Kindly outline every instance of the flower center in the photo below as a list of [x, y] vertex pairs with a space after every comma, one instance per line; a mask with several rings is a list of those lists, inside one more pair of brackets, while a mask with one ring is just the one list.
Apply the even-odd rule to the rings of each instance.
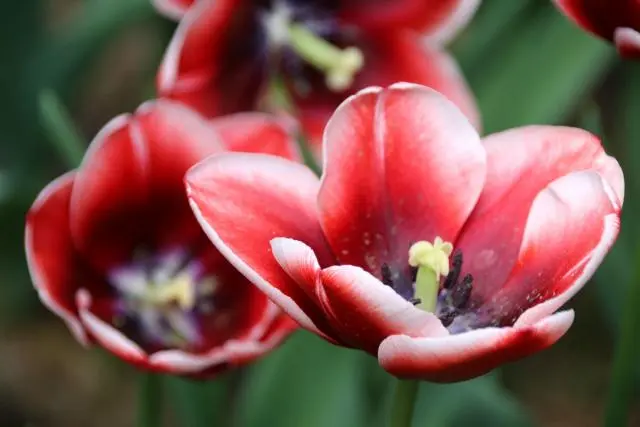
[[[460, 279], [463, 261], [463, 254], [458, 251], [451, 256], [453, 252], [453, 245], [437, 236], [433, 243], [425, 241], [420, 241], [413, 244], [409, 251], [408, 263], [412, 270], [413, 296], [408, 300], [419, 308], [429, 312], [433, 312], [452, 333], [471, 329], [476, 322], [476, 315], [470, 311], [469, 303], [474, 280], [470, 273]], [[400, 282], [398, 275], [394, 276], [388, 264], [383, 264], [381, 274], [383, 283], [396, 289]]]
[[344, 48], [338, 47], [319, 34], [323, 32], [322, 20], [313, 20], [296, 17], [293, 7], [282, 1], [278, 1], [273, 6], [271, 10], [263, 15], [262, 22], [266, 32], [269, 46], [272, 50], [279, 51], [287, 49], [291, 51], [300, 59], [320, 72], [324, 74], [326, 87], [335, 92], [341, 92], [347, 90], [352, 84], [356, 74], [361, 70], [364, 64], [364, 58], [362, 52], [356, 47], [351, 46]]
[[110, 276], [110, 280], [118, 295], [114, 323], [117, 327], [129, 329], [134, 328], [133, 333], [141, 338], [145, 343], [166, 348], [185, 348], [200, 344], [202, 340], [198, 319], [203, 314], [210, 314], [213, 309], [213, 298], [217, 284], [214, 276], [203, 276], [199, 263], [193, 261], [180, 250], [156, 259], [146, 257], [131, 264], [114, 270]]

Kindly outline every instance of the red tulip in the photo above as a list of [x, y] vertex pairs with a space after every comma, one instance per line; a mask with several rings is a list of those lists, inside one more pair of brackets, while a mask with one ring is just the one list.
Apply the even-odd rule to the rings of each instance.
[[585, 131], [568, 127], [532, 126], [510, 130], [481, 139], [463, 114], [440, 94], [425, 87], [403, 83], [385, 89], [370, 87], [347, 99], [336, 111], [324, 131], [324, 173], [320, 181], [303, 165], [270, 156], [250, 154], [228, 154], [202, 162], [187, 173], [186, 181], [191, 205], [206, 233], [223, 255], [302, 326], [337, 344], [362, 349], [377, 356], [383, 368], [398, 376], [444, 382], [468, 379], [550, 346], [568, 330], [575, 314], [570, 310], [553, 314], [586, 283], [617, 236], [624, 184], [619, 164], [604, 152], [597, 138]]
[[610, 41], [614, 42], [621, 56], [628, 58], [640, 59], [640, 1], [636, 0], [553, 0], [558, 8], [573, 21], [585, 30]]
[[79, 168], [56, 179], [42, 191], [28, 213], [26, 228], [26, 253], [32, 279], [44, 304], [65, 321], [78, 340], [84, 344], [95, 342], [120, 357], [138, 366], [152, 370], [191, 375], [212, 374], [227, 367], [247, 362], [267, 352], [282, 341], [296, 325], [226, 261], [210, 243], [193, 217], [184, 191], [183, 178], [188, 168], [209, 154], [233, 151], [269, 153], [291, 159], [298, 157], [292, 140], [282, 123], [266, 115], [245, 113], [209, 122], [180, 105], [160, 101], [143, 105], [135, 114], [117, 117], [104, 127], [91, 144]]
[[[274, 76], [280, 76], [291, 95], [295, 113], [311, 142], [318, 148], [326, 120], [345, 97], [364, 87], [390, 84], [396, 81], [411, 81], [432, 87], [449, 97], [477, 126], [479, 119], [474, 100], [453, 59], [438, 47], [440, 41], [448, 37], [471, 17], [479, 0], [345, 0], [332, 2], [315, 0], [201, 0], [191, 7], [182, 20], [167, 51], [158, 76], [158, 91], [164, 97], [181, 101], [209, 116], [213, 116], [254, 109], [268, 101], [267, 91]], [[164, 10], [177, 9], [182, 2], [164, 0], [159, 2]]]

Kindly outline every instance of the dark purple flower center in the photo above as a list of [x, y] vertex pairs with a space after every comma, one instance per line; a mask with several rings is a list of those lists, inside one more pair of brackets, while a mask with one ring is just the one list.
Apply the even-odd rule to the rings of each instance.
[[150, 348], [191, 348], [202, 343], [200, 324], [200, 317], [210, 315], [215, 307], [216, 277], [206, 274], [201, 264], [193, 259], [187, 251], [175, 250], [160, 256], [145, 255], [138, 257], [130, 264], [114, 269], [109, 276], [110, 282], [116, 293], [113, 321], [114, 325], [136, 341]]
[[[449, 274], [441, 279], [438, 294], [435, 314], [452, 333], [457, 333], [484, 326], [486, 322], [480, 322], [478, 314], [474, 310], [475, 306], [471, 301], [471, 295], [473, 288], [473, 277], [470, 273], [461, 277], [463, 262], [463, 252], [457, 251], [451, 258]], [[384, 284], [391, 287], [401, 296], [415, 305], [420, 304], [421, 300], [414, 297], [417, 268], [409, 267], [409, 274], [403, 274], [393, 271], [386, 262], [381, 268], [381, 279]]]

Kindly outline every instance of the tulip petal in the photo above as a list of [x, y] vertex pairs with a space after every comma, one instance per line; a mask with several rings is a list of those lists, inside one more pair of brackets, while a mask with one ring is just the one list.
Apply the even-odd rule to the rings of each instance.
[[[472, 94], [454, 59], [441, 49], [429, 45], [416, 34], [408, 31], [397, 31], [397, 32], [372, 35], [362, 41], [361, 47], [365, 56], [366, 66], [356, 77], [351, 90], [354, 92], [372, 86], [388, 86], [401, 81], [411, 82], [429, 87], [443, 94], [459, 108], [477, 129], [481, 128], [479, 112]], [[295, 97], [296, 110], [305, 135], [314, 147], [320, 147], [322, 143], [322, 136], [325, 125], [338, 105], [345, 99], [345, 93], [333, 93], [323, 86], [313, 86], [313, 96]]]
[[387, 286], [359, 267], [344, 265], [325, 268], [320, 274], [327, 304], [336, 326], [348, 344], [375, 354], [381, 342], [390, 335], [404, 334], [411, 336], [443, 336], [448, 334], [439, 319], [431, 313], [419, 309], [396, 293], [391, 287]]
[[187, 192], [195, 215], [208, 236], [224, 256], [242, 273], [265, 293], [273, 301], [303, 326], [312, 331], [329, 330], [321, 310], [309, 297], [283, 270], [272, 255], [270, 241], [275, 237], [287, 237], [306, 242], [311, 246], [322, 264], [333, 263], [318, 222], [315, 201], [319, 183], [311, 171], [303, 166], [277, 157], [253, 154], [224, 154], [208, 159], [190, 170], [186, 176]]
[[210, 122], [218, 134], [227, 151], [260, 153], [274, 155], [296, 161], [301, 159], [295, 138], [296, 124], [292, 119], [256, 112], [246, 112], [215, 118]]
[[339, 15], [345, 22], [367, 30], [390, 30], [406, 28], [420, 31], [426, 34], [435, 33], [448, 26], [452, 25], [452, 21], [456, 19], [461, 20], [460, 25], [471, 17], [464, 19], [455, 16], [464, 15], [472, 15], [477, 6], [478, 0], [378, 0], [374, 1], [360, 0], [342, 0]]
[[479, 329], [464, 333], [442, 337], [428, 338], [413, 338], [403, 335], [391, 336], [381, 343], [378, 353], [379, 363], [385, 370], [401, 378], [421, 379], [436, 382], [453, 382], [474, 378], [490, 371], [500, 365], [520, 359], [549, 347], [559, 339], [570, 328], [575, 314], [571, 310], [558, 313], [529, 326], [521, 327], [489, 328]]
[[76, 296], [76, 300], [80, 317], [83, 324], [92, 337], [101, 346], [124, 360], [138, 366], [145, 366], [147, 356], [143, 349], [136, 344], [119, 331], [91, 311], [91, 308], [94, 302], [89, 292], [85, 289], [79, 289]]
[[78, 171], [74, 184], [70, 211], [71, 233], [77, 248], [95, 268], [104, 271], [129, 260], [132, 253], [144, 242], [159, 251], [168, 246], [192, 244], [202, 234], [190, 211], [182, 182], [185, 172], [198, 161], [210, 154], [221, 151], [216, 132], [205, 120], [195, 113], [177, 104], [161, 101], [142, 105], [134, 116], [120, 116], [109, 123], [102, 129], [91, 144]]
[[250, 110], [254, 105], [264, 78], [264, 68], [251, 31], [257, 30], [242, 0], [202, 0], [189, 9], [177, 28], [164, 56], [157, 78], [157, 90], [160, 97], [176, 100], [186, 104], [209, 117]]
[[626, 27], [620, 27], [615, 30], [614, 35], [614, 41], [621, 56], [625, 58], [636, 59], [640, 59], [640, 32], [636, 30]]
[[27, 262], [32, 281], [43, 304], [58, 316], [63, 319], [77, 340], [84, 345], [88, 345], [88, 339], [85, 331], [78, 318], [75, 302], [75, 295], [78, 284], [77, 280], [78, 262], [69, 231], [69, 207], [75, 172], [70, 172], [53, 181], [42, 190], [27, 214], [25, 234], [25, 245]]
[[[520, 324], [531, 323], [552, 313], [577, 292], [591, 276], [615, 240], [619, 227], [619, 210], [616, 197], [601, 176], [596, 171], [582, 171], [570, 174], [556, 180], [537, 196], [532, 206], [525, 228], [521, 246], [516, 263], [505, 284], [486, 301], [480, 310], [490, 312], [492, 317], [505, 319], [507, 324], [513, 324], [517, 319]], [[525, 315], [519, 315], [531, 306], [535, 307]]]
[[549, 126], [530, 126], [498, 133], [485, 138], [484, 143], [487, 153], [487, 178], [482, 194], [456, 245], [464, 254], [463, 270], [474, 277], [474, 294], [483, 298], [493, 294], [504, 283], [516, 262], [527, 220], [534, 200], [539, 193], [555, 180], [574, 171], [595, 170], [605, 179], [612, 190], [619, 210], [624, 196], [624, 184], [622, 174], [616, 161], [604, 152], [598, 139], [590, 133], [579, 129]]
[[429, 88], [406, 84], [396, 84], [385, 90], [369, 88], [346, 100], [338, 109], [327, 126], [324, 137], [325, 161], [323, 180], [318, 200], [323, 228], [331, 246], [341, 263], [362, 266], [375, 275], [379, 274], [382, 264], [386, 263], [401, 268], [407, 267], [408, 248], [417, 240], [432, 240], [437, 236], [453, 241], [469, 215], [482, 188], [485, 164], [484, 152], [477, 133], [463, 115], [441, 95]]
[[[617, 41], [616, 31], [622, 28], [628, 28], [636, 31], [640, 30], [640, 3], [636, 1], [632, 1], [618, 0], [614, 1], [608, 0], [553, 0], [557, 7], [571, 20], [584, 29], [607, 40], [615, 41], [624, 57], [629, 53], [626, 48], [628, 34], [621, 37], [627, 40], [622, 41], [622, 47]], [[635, 45], [638, 46], [637, 38]]]
[[188, 9], [196, 0], [152, 0], [153, 4], [158, 11], [167, 17], [175, 20], [179, 20], [185, 14]]

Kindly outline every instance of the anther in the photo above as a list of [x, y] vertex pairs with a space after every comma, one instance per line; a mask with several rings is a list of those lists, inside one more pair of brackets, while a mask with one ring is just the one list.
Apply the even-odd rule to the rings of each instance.
[[422, 300], [419, 298], [412, 298], [408, 301], [414, 305], [416, 305], [421, 304]]
[[473, 278], [471, 274], [466, 274], [461, 282], [456, 285], [453, 289], [451, 293], [451, 297], [452, 305], [457, 308], [463, 308], [467, 303], [469, 299], [472, 289]]
[[438, 317], [442, 323], [444, 327], [448, 327], [459, 313], [454, 308], [448, 307], [445, 311], [439, 314]]
[[383, 263], [381, 267], [381, 269], [382, 283], [393, 288], [393, 285], [392, 274], [388, 264], [384, 263]]
[[446, 277], [442, 287], [445, 289], [449, 289], [455, 285], [458, 281], [463, 261], [463, 257], [462, 252], [458, 251], [453, 255], [451, 264], [452, 264], [450, 273]]

